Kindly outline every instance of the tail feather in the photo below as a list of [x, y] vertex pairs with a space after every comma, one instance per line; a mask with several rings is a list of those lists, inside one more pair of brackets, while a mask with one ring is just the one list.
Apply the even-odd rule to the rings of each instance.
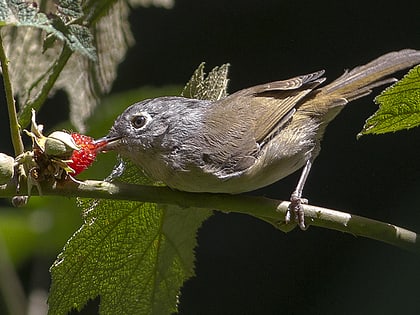
[[376, 87], [394, 82], [396, 81], [396, 79], [387, 77], [398, 71], [406, 69], [420, 63], [420, 51], [408, 49], [399, 51], [388, 53], [362, 66], [359, 66], [349, 71], [347, 71], [340, 77], [331, 83], [319, 90], [319, 94], [326, 94], [331, 98], [344, 99], [348, 102], [366, 95], [370, 94], [371, 90]]

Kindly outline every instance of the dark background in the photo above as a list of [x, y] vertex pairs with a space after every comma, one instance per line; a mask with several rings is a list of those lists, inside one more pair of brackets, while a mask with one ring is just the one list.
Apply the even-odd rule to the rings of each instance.
[[[177, 0], [173, 10], [151, 8], [134, 10], [130, 20], [137, 43], [129, 52], [126, 61], [121, 65], [113, 93], [148, 85], [184, 84], [201, 61], [206, 61], [208, 69], [227, 62], [231, 63], [230, 92], [256, 84], [290, 77], [325, 68], [329, 81], [341, 75], [344, 69], [360, 65], [387, 52], [407, 48], [420, 48], [420, 1], [301, 1]], [[215, 213], [199, 230], [196, 254], [196, 276], [185, 284], [180, 297], [180, 314], [420, 314], [419, 280], [420, 257], [386, 244], [333, 231], [311, 227], [306, 233], [298, 230], [285, 234], [258, 220], [244, 215]], [[365, 121], [376, 109], [372, 95], [352, 103], [330, 124], [323, 142], [323, 149], [315, 163], [304, 191], [311, 204], [328, 207], [392, 223], [416, 231], [420, 231], [420, 157], [420, 128], [394, 134], [356, 138]], [[299, 174], [295, 174], [272, 186], [256, 192], [269, 197], [287, 199], [295, 187]]]

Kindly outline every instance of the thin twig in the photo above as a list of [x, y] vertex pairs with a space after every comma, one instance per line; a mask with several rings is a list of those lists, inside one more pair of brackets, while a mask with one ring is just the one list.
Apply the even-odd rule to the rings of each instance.
[[[43, 195], [58, 195], [70, 197], [82, 197], [104, 199], [111, 199], [128, 200], [166, 204], [173, 204], [183, 207], [193, 207], [205, 209], [215, 209], [226, 212], [234, 212], [247, 214], [261, 219], [286, 232], [295, 228], [296, 224], [285, 224], [284, 220], [290, 202], [254, 196], [201, 193], [192, 193], [175, 191], [165, 187], [160, 187], [87, 180], [89, 181], [79, 182], [68, 181], [62, 184], [48, 185], [44, 183], [42, 190]], [[336, 230], [384, 242], [413, 252], [420, 253], [420, 243], [418, 239], [419, 235], [403, 228], [390, 224], [339, 211], [307, 205], [303, 205], [306, 223], [310, 225]], [[11, 196], [15, 195], [15, 187], [11, 185], [2, 185], [0, 189], [0, 197]]]
[[5, 53], [1, 33], [0, 36], [0, 59], [2, 70], [4, 87], [5, 91], [9, 120], [11, 135], [12, 142], [14, 150], [16, 156], [24, 152], [24, 148], [22, 140], [20, 133], [20, 126], [18, 122], [15, 103], [11, 81], [8, 66], [8, 62], [9, 62]]

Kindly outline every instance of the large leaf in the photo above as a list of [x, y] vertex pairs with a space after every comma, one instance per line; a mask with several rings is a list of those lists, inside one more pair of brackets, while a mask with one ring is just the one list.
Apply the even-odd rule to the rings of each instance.
[[83, 14], [80, 4], [78, 0], [62, 0], [58, 1], [57, 10], [57, 15], [50, 15], [53, 17], [49, 18], [43, 13], [40, 13], [37, 4], [33, 2], [28, 2], [24, 0], [0, 0], [0, 26], [22, 26], [38, 28], [47, 32], [48, 34], [66, 42], [66, 43], [72, 50], [77, 51], [96, 61], [96, 56], [95, 49], [92, 43], [92, 37], [87, 27], [79, 24], [67, 24], [71, 21], [78, 18]]
[[85, 224], [69, 241], [51, 269], [52, 277], [52, 285], [49, 300], [49, 314], [65, 314], [72, 308], [81, 309], [88, 300], [100, 296], [100, 314], [169, 314], [176, 311], [179, 289], [184, 281], [193, 275], [194, 258], [193, 250], [196, 245], [196, 232], [203, 220], [208, 217], [209, 211], [194, 209], [187, 209], [136, 202], [101, 200], [85, 214]]
[[219, 67], [215, 67], [206, 78], [204, 70], [205, 64], [203, 61], [195, 71], [189, 81], [184, 88], [181, 96], [192, 98], [210, 100], [217, 100], [226, 97], [227, 91], [228, 80], [227, 76], [229, 64], [225, 64]]
[[[85, 213], [83, 225], [68, 242], [51, 269], [52, 277], [51, 293], [49, 298], [50, 314], [64, 314], [72, 308], [81, 309], [88, 300], [100, 297], [100, 314], [169, 314], [176, 312], [179, 293], [183, 283], [194, 274], [194, 249], [196, 245], [196, 234], [203, 221], [212, 213], [208, 210], [187, 208], [128, 201], [101, 200], [84, 203]], [[194, 85], [211, 87], [212, 93], [203, 93], [214, 97], [226, 94], [227, 72], [225, 67], [213, 69], [210, 80], [201, 75], [193, 77], [188, 84], [191, 91], [199, 90]], [[125, 170], [120, 180], [131, 183], [144, 184], [152, 184], [139, 170], [128, 161], [125, 161]], [[190, 97], [201, 97], [197, 93]]]
[[367, 134], [380, 134], [389, 132], [393, 132], [405, 129], [409, 129], [420, 125], [420, 65], [408, 71], [410, 72], [402, 79], [392, 86], [388, 88], [375, 98], [375, 102], [380, 105], [377, 112], [367, 120], [363, 129], [359, 134], [359, 136]]
[[50, 24], [50, 22], [44, 13], [38, 13], [38, 7], [32, 3], [26, 2], [22, 0], [0, 0], [0, 25], [3, 26], [7, 25], [24, 26], [31, 26], [43, 28], [52, 32], [54, 31]]

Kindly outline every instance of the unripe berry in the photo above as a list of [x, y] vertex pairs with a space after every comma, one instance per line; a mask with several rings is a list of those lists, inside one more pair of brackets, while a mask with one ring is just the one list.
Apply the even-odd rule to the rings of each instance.
[[13, 177], [14, 175], [14, 168], [15, 162], [14, 158], [3, 153], [0, 153], [0, 185], [8, 183]]
[[74, 150], [78, 150], [80, 148], [76, 144], [71, 134], [61, 131], [54, 131], [46, 138], [45, 143], [45, 153], [49, 156], [64, 158], [69, 158], [72, 154]]

